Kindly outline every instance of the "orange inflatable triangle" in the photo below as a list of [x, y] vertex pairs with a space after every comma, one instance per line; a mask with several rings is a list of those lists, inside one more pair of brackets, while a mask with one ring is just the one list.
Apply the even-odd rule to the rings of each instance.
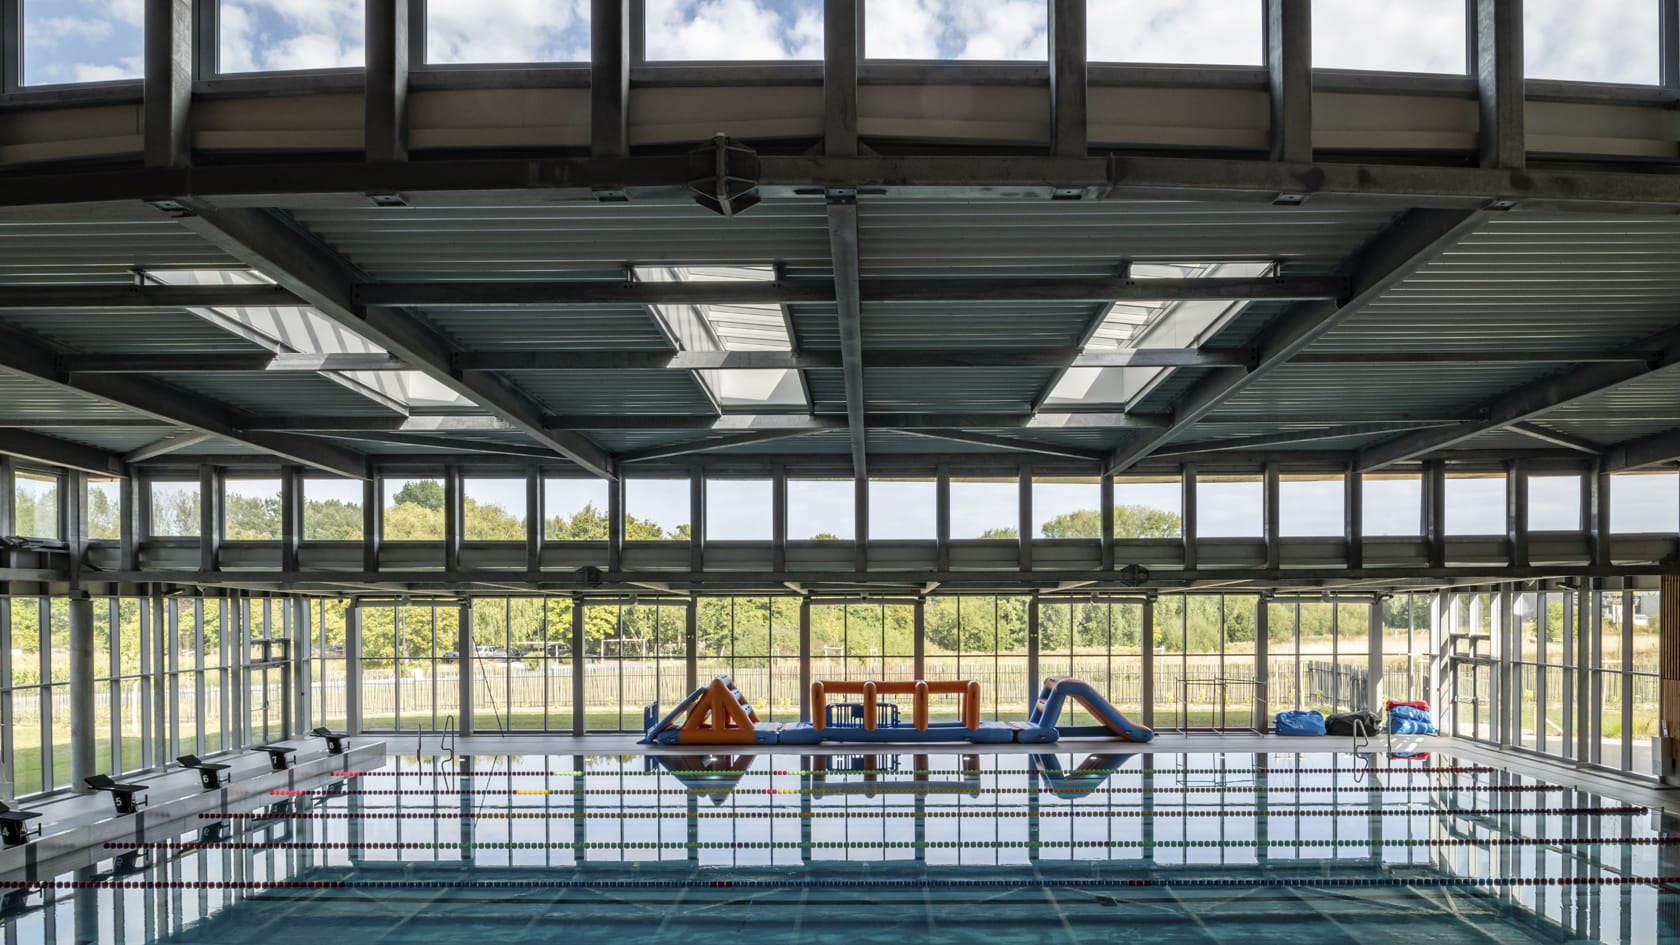
[[754, 725], [746, 710], [722, 680], [714, 679], [690, 709], [679, 736], [679, 744], [752, 744], [754, 739]]

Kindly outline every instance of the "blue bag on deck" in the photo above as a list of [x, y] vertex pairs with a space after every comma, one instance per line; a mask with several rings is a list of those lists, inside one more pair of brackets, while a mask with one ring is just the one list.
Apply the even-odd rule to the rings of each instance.
[[1275, 720], [1274, 733], [1281, 736], [1323, 736], [1327, 733], [1324, 717], [1317, 711], [1290, 710], [1278, 713]]
[[1429, 711], [1405, 705], [1397, 705], [1389, 709], [1389, 729], [1392, 734], [1437, 734], [1438, 730]]

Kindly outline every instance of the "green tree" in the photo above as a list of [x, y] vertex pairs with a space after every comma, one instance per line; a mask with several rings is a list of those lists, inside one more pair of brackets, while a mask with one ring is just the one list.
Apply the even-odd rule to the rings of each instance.
[[413, 504], [442, 514], [445, 501], [443, 485], [435, 479], [420, 479], [407, 482], [393, 497], [392, 505]]
[[1018, 529], [1007, 527], [995, 527], [984, 530], [978, 537], [982, 540], [1019, 540], [1019, 534]]
[[[1114, 534], [1117, 539], [1175, 538], [1181, 536], [1181, 518], [1178, 514], [1145, 506], [1133, 505], [1120, 505], [1114, 509]], [[1047, 539], [1101, 539], [1101, 516], [1098, 510], [1084, 509], [1059, 515], [1045, 522], [1041, 528], [1042, 536]]]
[[359, 541], [363, 538], [362, 510], [359, 505], [336, 499], [306, 501], [304, 513], [304, 539], [312, 541]]

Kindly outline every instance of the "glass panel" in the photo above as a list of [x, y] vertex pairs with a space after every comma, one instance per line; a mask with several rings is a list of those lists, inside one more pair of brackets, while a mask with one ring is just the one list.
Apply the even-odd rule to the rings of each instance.
[[365, 16], [363, 0], [337, 0], [329, 4], [288, 2], [284, 0], [212, 0], [217, 3], [217, 71], [221, 74], [364, 67], [365, 63], [364, 43]]
[[301, 481], [303, 504], [303, 539], [310, 541], [360, 541], [363, 536], [363, 484], [357, 480], [306, 478]]
[[1101, 498], [1099, 482], [1093, 479], [1071, 480], [1051, 480], [1035, 479], [1032, 484], [1032, 507], [1033, 537], [1048, 539], [1101, 539]]
[[690, 484], [688, 479], [640, 479], [627, 477], [624, 481], [626, 511], [625, 538], [629, 540], [690, 540]]
[[1450, 535], [1504, 535], [1506, 530], [1506, 476], [1502, 474], [1481, 475], [1448, 475], [1445, 484], [1445, 532]]
[[1577, 475], [1561, 476], [1528, 476], [1528, 528], [1532, 531], [1575, 531], [1581, 528], [1582, 478]]
[[194, 537], [200, 535], [201, 523], [198, 481], [156, 481], [149, 484], [150, 510], [150, 535], [157, 537]]
[[1616, 474], [1611, 477], [1611, 503], [1610, 526], [1613, 533], [1673, 534], [1680, 525], [1680, 476], [1673, 471]]
[[229, 479], [224, 482], [224, 537], [230, 540], [263, 541], [280, 540], [282, 531], [281, 484], [278, 479]]
[[22, 81], [25, 86], [138, 79], [143, 76], [143, 3], [111, 3], [106, 0], [24, 0], [22, 7]]
[[729, 4], [698, 0], [646, 0], [646, 56], [649, 61], [798, 60], [820, 60], [823, 55], [823, 12], [821, 0], [733, 0]]
[[606, 481], [599, 479], [545, 479], [543, 483], [545, 524], [544, 529], [544, 541], [606, 541], [608, 537], [608, 490]]
[[122, 481], [114, 479], [87, 478], [86, 486], [87, 537], [92, 540], [119, 540], [121, 536], [121, 501]]
[[1341, 536], [1343, 532], [1345, 480], [1341, 477], [1329, 478], [1280, 477], [1279, 479], [1279, 534], [1283, 536]]
[[1263, 489], [1261, 480], [1249, 478], [1200, 477], [1197, 482], [1197, 537], [1260, 537], [1263, 533], [1262, 507]]
[[445, 494], [442, 482], [434, 478], [385, 478], [381, 480], [384, 505], [382, 527], [384, 541], [438, 541], [444, 538], [444, 512]]
[[898, 2], [865, 3], [864, 54], [873, 59], [1027, 61], [1046, 62], [1048, 54], [1047, 33], [1047, 7], [1043, 0], [921, 0], [917, 2]]
[[14, 526], [20, 536], [44, 538], [61, 538], [59, 526], [59, 478], [55, 476], [18, 471], [15, 476]]
[[[1466, 68], [1466, 5], [1464, 0], [1409, 0], [1402, 4], [1383, 4], [1362, 0], [1312, 0], [1312, 64], [1316, 68], [1401, 72], [1465, 74]], [[1370, 41], [1372, 37], [1382, 37], [1380, 42]]]
[[1362, 534], [1366, 537], [1394, 536], [1413, 537], [1422, 535], [1422, 479], [1418, 476], [1367, 476], [1362, 478], [1362, 495], [1361, 510]]
[[519, 3], [496, 6], [492, 16], [478, 0], [426, 0], [426, 64], [589, 62], [591, 49], [590, 22], [591, 4], [588, 0], [557, 0], [545, 3]]
[[788, 483], [788, 540], [855, 540], [855, 481], [850, 479], [806, 480], [790, 479]]
[[1168, 481], [1116, 480], [1114, 487], [1115, 495], [1115, 539], [1182, 538], [1182, 482], [1176, 478]]
[[1523, 57], [1526, 78], [1653, 85], [1660, 81], [1660, 3], [1653, 0], [1583, 3], [1572, 0], [1527, 0], [1523, 9]]
[[[982, 539], [1015, 540], [1019, 538], [1019, 501], [1018, 478], [1011, 477], [1006, 479], [978, 480], [951, 480], [950, 485], [950, 537], [954, 539]], [[871, 537], [889, 537], [877, 534], [872, 523]], [[871, 518], [875, 520], [872, 491]], [[917, 535], [908, 537], [934, 537]]]
[[[869, 480], [869, 535], [870, 539], [935, 539], [937, 530], [936, 483], [930, 480], [873, 480]], [[953, 503], [953, 534], [959, 513]]]
[[705, 483], [706, 493], [706, 535], [707, 539], [769, 541], [772, 537], [772, 483], [768, 480], [723, 480], [707, 479]]
[[681, 607], [630, 603], [590, 603], [585, 609], [585, 682], [586, 727], [590, 731], [625, 732], [640, 729], [643, 706], [654, 701], [669, 707], [684, 696], [686, 668], [682, 640], [686, 616]]
[[470, 541], [491, 541], [524, 542], [526, 537], [527, 502], [526, 481], [522, 478], [464, 478], [462, 482], [463, 502], [463, 539]]
[[1220, 64], [1262, 66], [1263, 62], [1263, 8], [1260, 0], [1088, 0], [1087, 48], [1090, 61], [1180, 64]]

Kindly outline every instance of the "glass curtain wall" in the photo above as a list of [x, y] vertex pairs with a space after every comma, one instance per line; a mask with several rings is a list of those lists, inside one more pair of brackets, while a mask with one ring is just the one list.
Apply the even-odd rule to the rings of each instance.
[[[368, 604], [360, 607], [362, 651], [360, 655], [362, 728], [369, 731], [439, 731], [453, 729], [460, 715], [458, 633], [461, 604], [454, 601]], [[499, 660], [486, 659], [501, 668]]]
[[633, 732], [641, 729], [643, 706], [656, 701], [666, 707], [686, 696], [686, 668], [685, 639], [688, 601], [629, 600], [585, 602], [583, 667], [585, 684], [586, 731], [597, 732]]
[[[1038, 681], [1028, 678], [1027, 640], [1029, 599], [1022, 596], [931, 596], [924, 605], [925, 658], [923, 675], [930, 680], [952, 680], [973, 679], [980, 683], [982, 719], [1025, 719], [1031, 700], [1036, 697]], [[936, 699], [931, 706], [930, 717], [945, 721], [956, 720], [959, 712], [956, 700]]]
[[573, 718], [573, 660], [571, 631], [573, 602], [567, 597], [487, 599], [473, 600], [473, 726], [475, 731], [571, 731]]
[[[801, 702], [799, 655], [799, 599], [788, 597], [730, 597], [726, 598], [702, 598], [697, 604], [696, 648], [698, 685], [703, 685], [718, 675], [729, 675], [763, 721], [789, 722], [798, 720]], [[670, 705], [687, 694], [680, 691], [661, 695], [661, 705]]]
[[1267, 682], [1258, 668], [1255, 641], [1259, 598], [1252, 595], [1167, 595], [1157, 599], [1155, 615], [1154, 664], [1157, 727], [1184, 730], [1259, 730], [1265, 723], [1259, 708], [1260, 695]]
[[[1039, 607], [1040, 635], [1039, 676], [1068, 675], [1087, 681], [1121, 711], [1142, 718], [1143, 679], [1141, 638], [1143, 622], [1143, 601], [1092, 601], [1068, 602], [1041, 600]], [[1064, 707], [1061, 724], [1072, 726], [1088, 726], [1104, 724], [1071, 701]]]

